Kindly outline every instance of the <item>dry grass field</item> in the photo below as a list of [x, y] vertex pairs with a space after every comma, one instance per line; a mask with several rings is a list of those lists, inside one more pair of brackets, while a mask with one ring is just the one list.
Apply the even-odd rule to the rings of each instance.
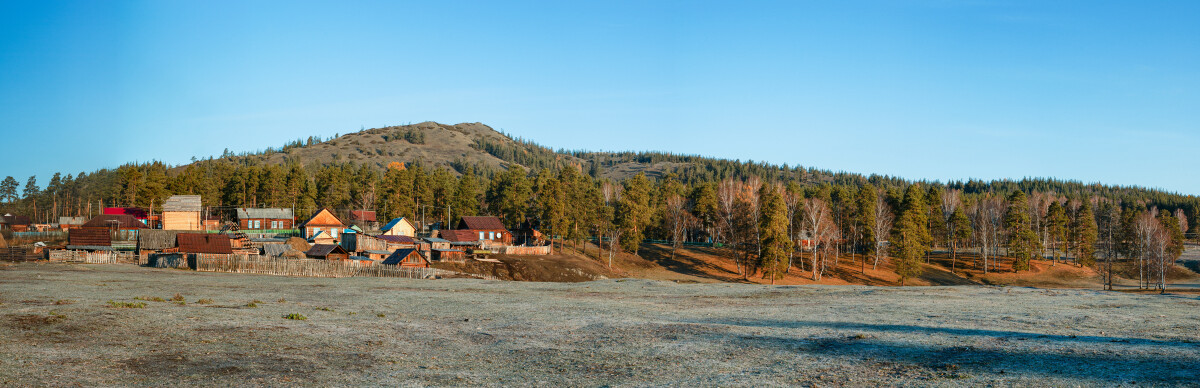
[[26, 264], [0, 264], [0, 386], [292, 386], [396, 385], [401, 386], [648, 386], [837, 386], [841, 385], [942, 386], [1194, 386], [1200, 379], [1200, 301], [1196, 295], [1146, 295], [1080, 290], [979, 286], [955, 287], [779, 286], [617, 279], [572, 283], [511, 282], [463, 279], [419, 280], [373, 278], [311, 279], [150, 269], [126, 265]]

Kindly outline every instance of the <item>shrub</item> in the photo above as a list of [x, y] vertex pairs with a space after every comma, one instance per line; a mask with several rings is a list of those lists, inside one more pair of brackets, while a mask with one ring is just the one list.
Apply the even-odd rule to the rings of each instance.
[[173, 301], [179, 302], [184, 301], [185, 301], [185, 299], [181, 294], [177, 293], [170, 299]]
[[52, 304], [57, 305], [66, 305], [76, 303], [72, 300], [60, 299], [61, 300], [57, 300]]
[[282, 298], [278, 299], [277, 303], [285, 303], [287, 302], [284, 298], [280, 297]]
[[327, 307], [318, 307], [314, 309], [320, 311], [322, 311], [333, 312], [334, 310]]
[[200, 299], [195, 302], [195, 303], [200, 304], [211, 304], [214, 302], [210, 299]]
[[116, 308], [144, 308], [147, 304], [143, 302], [118, 302], [111, 300], [106, 303], [111, 307]]
[[291, 320], [305, 320], [308, 318], [298, 313], [292, 313], [290, 314], [284, 315], [283, 318]]
[[257, 308], [259, 303], [253, 302], [246, 304], [246, 307], [251, 308]]

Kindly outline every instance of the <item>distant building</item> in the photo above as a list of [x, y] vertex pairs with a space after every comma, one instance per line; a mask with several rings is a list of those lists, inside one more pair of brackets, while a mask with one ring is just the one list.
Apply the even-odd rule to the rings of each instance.
[[87, 217], [59, 217], [59, 227], [64, 230], [73, 228], [77, 228], [87, 222]]
[[313, 259], [336, 260], [349, 260], [349, 254], [341, 246], [333, 244], [315, 244], [306, 252], [306, 256]]
[[203, 208], [200, 195], [175, 195], [167, 199], [163, 205], [163, 212], [161, 216], [162, 229], [175, 230], [203, 230], [204, 226], [201, 216]]
[[31, 224], [31, 220], [29, 217], [10, 214], [5, 214], [0, 217], [0, 230], [11, 230], [15, 232], [23, 232], [28, 231]]
[[144, 223], [133, 216], [124, 214], [118, 215], [106, 215], [97, 215], [87, 222], [81, 225], [81, 228], [90, 229], [125, 230], [132, 230], [149, 229]]
[[407, 218], [401, 217], [390, 220], [380, 231], [382, 235], [405, 236], [414, 237], [416, 234], [416, 228]]
[[225, 254], [233, 254], [232, 246], [228, 235], [222, 234], [198, 233], [178, 233], [176, 237], [178, 244], [178, 252], [183, 253]]
[[239, 225], [242, 230], [261, 230], [268, 229], [272, 230], [285, 229], [292, 229], [294, 226], [294, 218], [292, 209], [288, 208], [237, 208], [237, 216]]
[[375, 211], [355, 210], [350, 211], [352, 225], [353, 224], [358, 225], [365, 229], [373, 230], [379, 227]]
[[395, 265], [403, 267], [429, 267], [429, 260], [415, 249], [397, 249], [389, 256], [384, 260], [382, 264], [391, 265]]
[[485, 216], [463, 216], [456, 230], [468, 230], [476, 234], [478, 241], [487, 241], [500, 242], [506, 244], [511, 244], [512, 240], [512, 236], [502, 223], [497, 217]]
[[323, 208], [303, 223], [300, 226], [301, 234], [306, 240], [320, 244], [337, 244], [340, 238], [340, 234], [347, 226], [327, 208]]
[[105, 229], [93, 228], [84, 229], [82, 228], [75, 228], [68, 231], [68, 240], [67, 249], [76, 250], [112, 250], [112, 241], [110, 231]]

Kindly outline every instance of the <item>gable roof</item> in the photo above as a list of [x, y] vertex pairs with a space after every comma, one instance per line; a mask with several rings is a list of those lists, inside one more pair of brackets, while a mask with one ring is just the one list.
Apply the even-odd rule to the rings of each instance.
[[332, 226], [336, 225], [345, 227], [345, 223], [342, 221], [327, 208], [323, 208], [312, 215], [309, 219], [299, 225], [303, 226], [301, 227], [307, 226], [319, 217], [324, 214], [326, 215], [325, 219], [331, 218], [337, 221], [337, 224], [323, 223], [325, 224], [314, 224], [320, 226]]
[[294, 250], [291, 246], [287, 244], [264, 244], [263, 247], [265, 255], [274, 257], [278, 257], [283, 255], [289, 251]]
[[398, 217], [400, 218], [395, 218], [390, 221], [382, 228], [380, 230], [385, 232], [390, 230], [396, 227], [400, 222], [404, 222], [408, 223], [410, 227], [412, 227], [415, 231], [416, 227], [404, 217]]
[[334, 244], [314, 244], [306, 253], [307, 256], [325, 257], [331, 254], [348, 254], [340, 245]]
[[489, 216], [464, 216], [459, 224], [457, 229], [486, 230], [507, 230], [503, 224], [497, 217]]
[[96, 216], [81, 226], [87, 228], [108, 228], [115, 227], [119, 229], [147, 229], [147, 226], [133, 216], [125, 214], [114, 215], [107, 214]]
[[288, 208], [237, 208], [237, 217], [239, 220], [244, 219], [293, 219], [294, 215], [292, 209]]
[[134, 218], [143, 219], [147, 218], [147, 212], [145, 209], [133, 207], [110, 207], [103, 209], [103, 214], [108, 215], [130, 215], [136, 217]]
[[180, 233], [176, 235], [179, 251], [185, 253], [232, 254], [232, 249], [228, 235], [222, 234], [194, 233]]
[[415, 244], [416, 242], [412, 237], [406, 236], [381, 235], [379, 236], [373, 236], [376, 238], [390, 243], [405, 244]]
[[373, 222], [377, 222], [376, 211], [360, 211], [352, 210], [350, 212], [352, 220], [356, 221]]
[[173, 212], [200, 212], [203, 208], [200, 195], [175, 195], [168, 198], [163, 204], [163, 210]]
[[407, 248], [405, 249], [397, 249], [381, 263], [383, 264], [396, 265], [400, 265], [402, 261], [412, 254], [417, 253], [417, 256], [424, 260], [424, 256], [419, 254], [415, 249]]
[[27, 216], [14, 215], [10, 214], [5, 214], [4, 216], [0, 216], [0, 224], [19, 225], [27, 225], [31, 224], [31, 219]]
[[111, 237], [108, 230], [98, 229], [70, 229], [68, 232], [68, 245], [75, 246], [111, 246]]
[[441, 230], [439, 233], [440, 238], [444, 239], [450, 242], [473, 242], [479, 240], [477, 232], [470, 230]]

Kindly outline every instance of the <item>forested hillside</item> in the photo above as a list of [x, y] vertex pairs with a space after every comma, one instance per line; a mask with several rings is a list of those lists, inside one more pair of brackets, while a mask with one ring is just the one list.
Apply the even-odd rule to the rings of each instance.
[[890, 240], [891, 256], [914, 257], [934, 246], [969, 245], [989, 254], [1021, 259], [1049, 251], [1076, 256], [1102, 248], [1140, 255], [1152, 246], [1126, 247], [1134, 237], [1113, 235], [1106, 247], [1080, 240], [1093, 233], [1133, 233], [1138, 219], [1147, 214], [1171, 234], [1197, 230], [1198, 197], [1135, 187], [1120, 187], [1051, 179], [1026, 179], [1018, 181], [912, 182], [900, 178], [829, 171], [803, 167], [650, 152], [599, 152], [554, 150], [497, 132], [482, 124], [447, 125], [428, 123], [371, 129], [327, 139], [308, 138], [258, 152], [203, 159], [178, 167], [155, 162], [72, 174], [55, 174], [43, 189], [32, 176], [23, 185], [11, 176], [0, 184], [3, 211], [32, 216], [36, 222], [55, 222], [57, 216], [97, 214], [101, 206], [153, 207], [157, 212], [168, 195], [199, 194], [215, 216], [228, 216], [234, 207], [293, 207], [302, 218], [325, 206], [342, 215], [353, 209], [377, 210], [382, 218], [423, 216], [430, 222], [477, 214], [497, 215], [512, 228], [527, 222], [544, 231], [573, 240], [605, 235], [634, 252], [642, 238], [677, 241], [717, 241], [733, 247], [745, 272], [765, 274], [782, 265], [798, 265], [820, 277], [821, 263], [790, 263], [790, 247], [874, 252]]

